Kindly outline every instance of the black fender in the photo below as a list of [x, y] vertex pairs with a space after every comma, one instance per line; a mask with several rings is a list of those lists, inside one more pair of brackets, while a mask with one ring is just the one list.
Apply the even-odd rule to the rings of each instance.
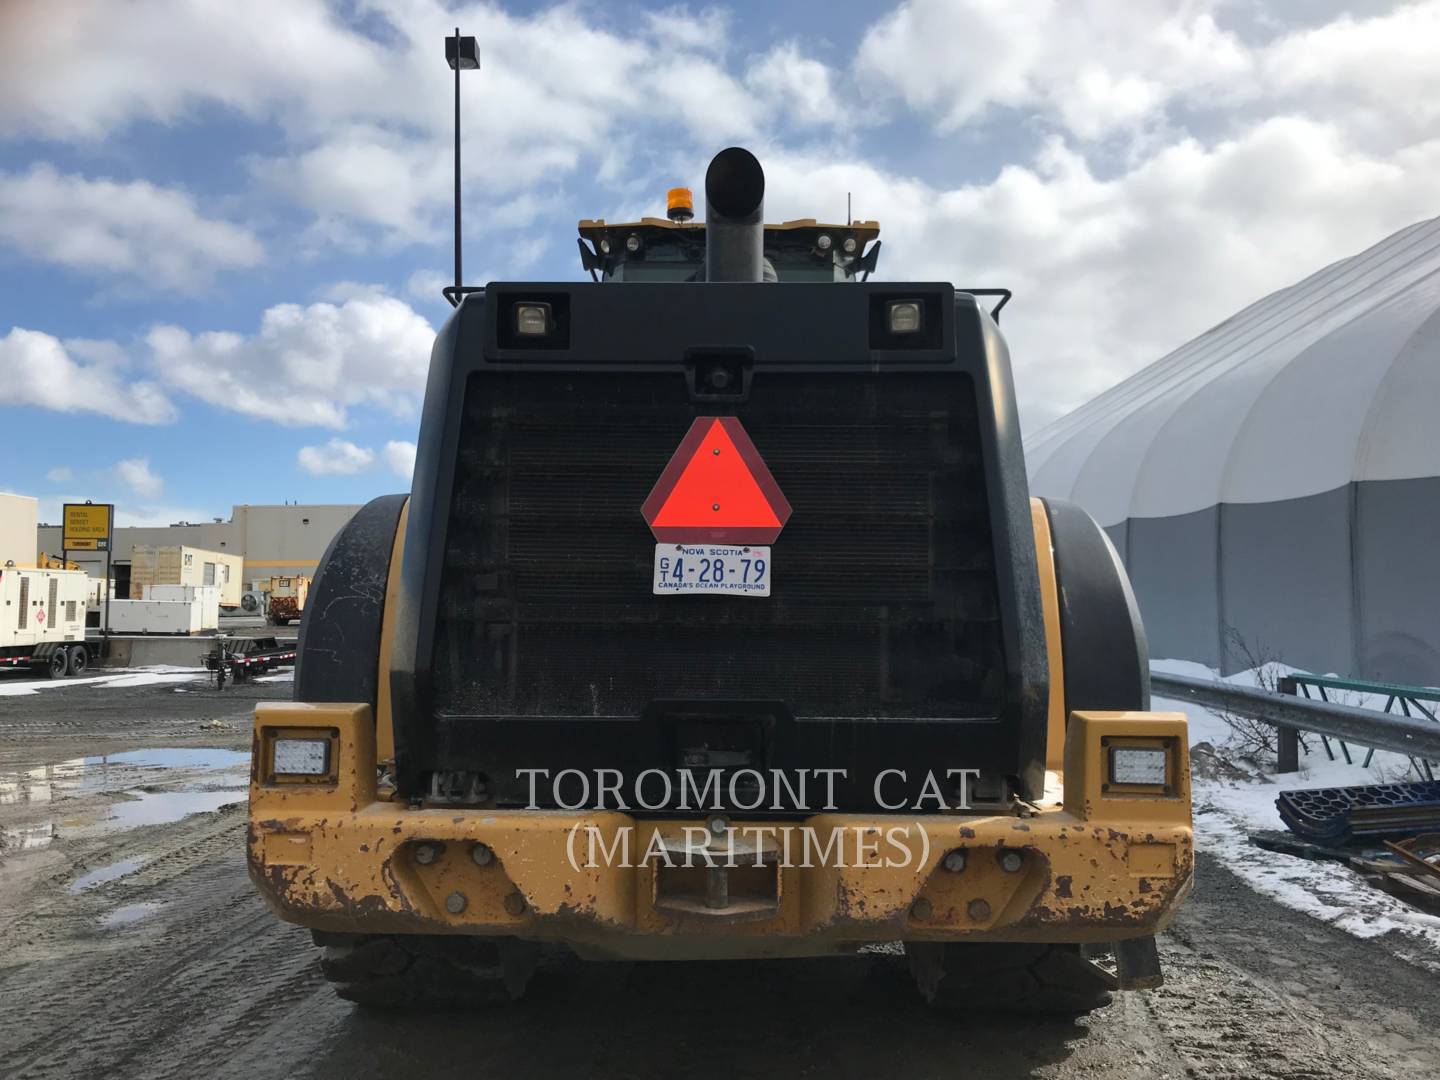
[[1149, 710], [1150, 684], [1147, 640], [1138, 606], [1123, 564], [1108, 537], [1089, 514], [1074, 503], [1044, 498], [1054, 557], [1064, 673], [1065, 713], [1077, 710], [1100, 711]]
[[334, 537], [320, 562], [309, 591], [299, 631], [294, 684], [294, 700], [304, 702], [367, 702], [376, 705], [380, 662], [380, 639], [391, 558], [396, 532], [407, 495], [397, 494], [378, 497], [365, 504]]

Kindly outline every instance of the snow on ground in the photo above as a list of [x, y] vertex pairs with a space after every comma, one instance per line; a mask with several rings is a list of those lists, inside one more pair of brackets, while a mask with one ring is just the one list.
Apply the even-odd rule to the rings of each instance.
[[0, 697], [31, 695], [46, 690], [56, 690], [69, 687], [103, 685], [117, 687], [133, 687], [188, 682], [207, 675], [203, 667], [183, 667], [168, 665], [158, 665], [132, 669], [120, 669], [112, 673], [91, 677], [52, 679], [34, 677], [26, 673], [16, 673], [0, 680]]
[[[1346, 786], [1400, 780], [1411, 766], [1403, 755], [1377, 750], [1369, 768], [1362, 766], [1367, 749], [1351, 746], [1354, 765], [1346, 763], [1338, 745], [1332, 740], [1336, 760], [1331, 761], [1318, 737], [1308, 736], [1309, 750], [1302, 747], [1299, 773], [1274, 775], [1272, 761], [1261, 771], [1241, 762], [1253, 775], [1245, 779], [1192, 778], [1197, 848], [1213, 855], [1261, 894], [1364, 939], [1393, 933], [1386, 943], [1400, 957], [1440, 972], [1440, 917], [1428, 914], [1372, 886], [1342, 863], [1328, 860], [1311, 860], [1265, 850], [1249, 843], [1248, 834], [1259, 831], [1286, 831], [1274, 803], [1281, 790]], [[1205, 708], [1156, 696], [1151, 708], [1188, 714], [1191, 746], [1205, 742], [1222, 749], [1234, 741], [1226, 721]], [[1155, 670], [1197, 678], [1216, 679], [1216, 671], [1189, 661], [1161, 660], [1153, 663]], [[1255, 670], [1230, 676], [1224, 681], [1248, 685], [1258, 684]], [[1378, 707], [1384, 703], [1353, 694], [1344, 699], [1347, 704]]]

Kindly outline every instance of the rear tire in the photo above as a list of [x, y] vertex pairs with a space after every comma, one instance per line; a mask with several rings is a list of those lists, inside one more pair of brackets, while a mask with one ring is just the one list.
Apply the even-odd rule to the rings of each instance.
[[1054, 944], [950, 943], [906, 942], [905, 951], [918, 990], [929, 1005], [938, 1011], [956, 1014], [989, 1011], [1079, 1016], [1108, 1004], [1116, 982], [1114, 977], [1083, 956], [1078, 945]]
[[68, 671], [68, 663], [66, 651], [62, 649], [56, 649], [50, 654], [45, 663], [44, 671], [48, 678], [54, 679], [64, 677]]
[[316, 942], [323, 945], [320, 968], [338, 996], [365, 1007], [397, 1011], [417, 1009], [470, 1009], [507, 1002], [522, 997], [529, 980], [529, 969], [512, 964], [508, 980], [502, 949], [509, 946], [521, 949], [534, 948], [506, 940], [444, 935], [335, 935], [315, 933]]
[[82, 675], [88, 667], [88, 652], [84, 646], [77, 646], [70, 650], [68, 656], [68, 673], [72, 676]]

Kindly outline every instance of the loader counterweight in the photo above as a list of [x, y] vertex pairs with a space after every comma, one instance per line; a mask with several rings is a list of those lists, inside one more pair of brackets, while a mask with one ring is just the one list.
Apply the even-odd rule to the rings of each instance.
[[[1191, 887], [1193, 861], [1187, 739], [1182, 715], [1150, 712], [1144, 633], [1123, 569], [1103, 532], [1078, 507], [1028, 498], [1006, 343], [977, 295], [940, 282], [867, 283], [877, 226], [763, 225], [763, 177], [750, 155], [730, 150], [712, 168], [704, 223], [682, 214], [625, 225], [582, 222], [582, 251], [600, 283], [504, 283], [469, 293], [435, 341], [411, 495], [375, 500], [336, 539], [317, 572], [302, 622], [294, 703], [258, 707], [248, 846], [251, 877], [280, 917], [312, 928], [341, 993], [371, 1004], [429, 1000], [442, 991], [420, 976], [443, 957], [449, 992], [486, 1000], [485, 971], [513, 994], [529, 979], [539, 942], [565, 945], [585, 957], [651, 959], [821, 955], [903, 940], [923, 995], [943, 1007], [973, 992], [974, 971], [1006, 971], [993, 1002], [1083, 1012], [1118, 987], [1155, 985], [1154, 939]], [[1115, 947], [1116, 974], [1095, 966], [1080, 948]], [[465, 961], [425, 943], [465, 937]]]

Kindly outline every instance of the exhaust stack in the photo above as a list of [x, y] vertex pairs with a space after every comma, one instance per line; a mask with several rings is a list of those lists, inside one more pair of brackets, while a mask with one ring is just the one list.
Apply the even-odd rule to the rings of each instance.
[[716, 154], [707, 171], [705, 184], [706, 204], [706, 280], [710, 282], [759, 282], [763, 280], [763, 211], [765, 183], [763, 169], [754, 155], [741, 147], [730, 147]]

